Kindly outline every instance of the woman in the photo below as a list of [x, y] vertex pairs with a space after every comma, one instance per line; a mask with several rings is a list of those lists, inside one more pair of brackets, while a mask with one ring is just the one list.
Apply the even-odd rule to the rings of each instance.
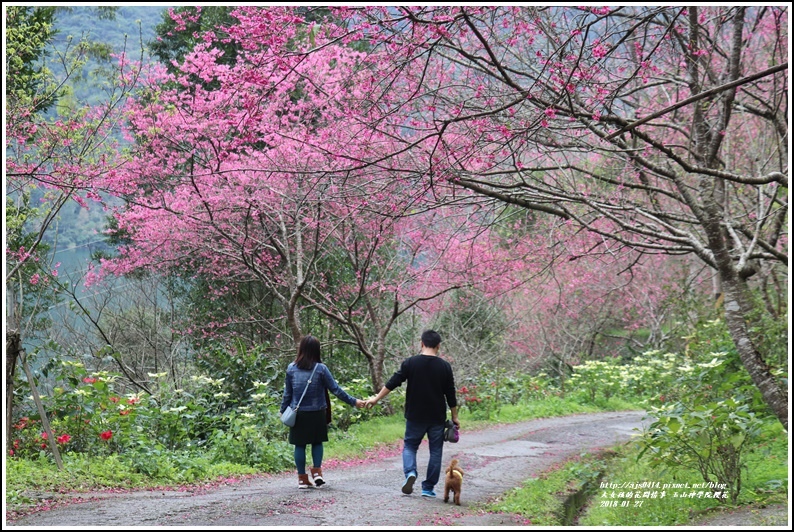
[[[326, 417], [326, 390], [352, 406], [363, 408], [366, 403], [349, 395], [337, 384], [328, 368], [321, 361], [319, 340], [308, 334], [300, 342], [296, 359], [287, 367], [284, 392], [280, 409], [282, 414], [289, 405], [294, 409], [306, 389], [298, 410], [295, 425], [289, 429], [289, 443], [295, 446], [294, 457], [298, 475], [298, 489], [304, 489], [314, 487], [318, 488], [325, 484], [321, 469], [323, 454], [323, 442], [328, 441], [328, 433]], [[309, 480], [306, 470], [306, 447], [310, 443], [312, 447], [311, 453], [313, 466], [310, 470], [313, 479]]]

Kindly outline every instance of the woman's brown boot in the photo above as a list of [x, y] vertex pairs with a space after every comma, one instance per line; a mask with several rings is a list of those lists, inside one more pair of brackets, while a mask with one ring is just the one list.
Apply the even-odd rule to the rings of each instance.
[[313, 488], [314, 486], [309, 479], [308, 474], [298, 474], [298, 489], [304, 489]]
[[313, 481], [316, 487], [320, 487], [326, 483], [322, 477], [322, 472], [321, 467], [311, 467], [310, 470]]

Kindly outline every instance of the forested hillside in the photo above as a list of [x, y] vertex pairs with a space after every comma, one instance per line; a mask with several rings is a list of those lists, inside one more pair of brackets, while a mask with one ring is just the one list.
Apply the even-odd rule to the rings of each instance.
[[[125, 6], [109, 10], [86, 6], [60, 8], [56, 11], [55, 20], [56, 33], [54, 42], [48, 54], [48, 65], [56, 75], [65, 76], [60, 55], [72, 49], [83, 37], [99, 45], [110, 55], [104, 59], [95, 55], [86, 61], [81, 71], [72, 73], [67, 82], [69, 96], [60, 102], [59, 106], [90, 104], [94, 105], [106, 99], [107, 76], [115, 54], [124, 52], [134, 60], [143, 59], [148, 60], [148, 44], [155, 36], [155, 27], [162, 21], [163, 13], [169, 6]], [[107, 222], [106, 213], [95, 207], [87, 209], [76, 203], [70, 203], [61, 210], [56, 232], [45, 236], [51, 245], [57, 243], [57, 248], [61, 253], [76, 249], [82, 250], [80, 257], [90, 250], [101, 249], [101, 238], [97, 233], [103, 230]], [[58, 113], [60, 109], [56, 106], [49, 113]], [[61, 261], [72, 262], [60, 255]]]
[[[168, 6], [120, 6], [111, 11], [101, 10], [96, 7], [81, 6], [56, 10], [55, 25], [57, 32], [49, 58], [49, 62], [54, 71], [58, 72], [58, 54], [63, 53], [78, 42], [82, 37], [99, 44], [106, 45], [110, 54], [118, 54], [124, 52], [134, 60], [140, 59], [143, 50], [143, 59], [148, 61], [148, 44], [155, 36], [155, 26], [162, 21], [162, 15]], [[80, 76], [72, 77], [69, 81], [74, 89], [75, 99], [79, 102], [96, 103], [102, 99], [102, 72], [108, 61], [95, 59], [86, 63]]]
[[145, 42], [154, 36], [154, 27], [162, 21], [162, 13], [169, 8], [165, 5], [150, 5], [146, 6], [126, 5], [117, 6], [114, 16], [102, 16], [102, 12], [98, 11], [96, 7], [82, 6], [64, 8], [58, 11], [56, 17], [56, 25], [61, 34], [57, 40], [62, 43], [67, 35], [79, 35], [83, 32], [90, 32], [94, 39], [100, 40], [109, 44], [117, 51], [124, 42], [125, 37], [138, 37], [138, 23], [140, 23], [140, 30]]

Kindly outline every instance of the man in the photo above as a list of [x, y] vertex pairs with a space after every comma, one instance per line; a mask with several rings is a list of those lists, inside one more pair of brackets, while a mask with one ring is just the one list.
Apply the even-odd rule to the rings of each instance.
[[422, 483], [422, 497], [435, 497], [434, 487], [440, 479], [447, 405], [450, 409], [452, 422], [459, 427], [454, 379], [451, 365], [446, 361], [438, 357], [441, 339], [439, 332], [428, 330], [421, 335], [421, 353], [403, 361], [400, 368], [386, 383], [377, 395], [365, 401], [367, 408], [371, 408], [392, 391], [407, 380], [405, 408], [404, 414], [406, 421], [403, 454], [403, 468], [406, 479], [402, 487], [403, 494], [411, 494], [417, 475], [416, 452], [423, 438], [427, 435], [429, 446], [429, 459], [426, 478]]

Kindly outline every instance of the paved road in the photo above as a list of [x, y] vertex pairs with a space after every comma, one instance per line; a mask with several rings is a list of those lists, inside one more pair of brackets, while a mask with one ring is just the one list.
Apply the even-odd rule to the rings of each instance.
[[[351, 465], [332, 467], [331, 461], [323, 466], [324, 476], [328, 484], [321, 489], [298, 490], [296, 474], [288, 473], [256, 478], [206, 491], [182, 492], [143, 491], [94, 497], [87, 495], [85, 500], [7, 522], [6, 526], [45, 527], [75, 527], [236, 526], [298, 527], [333, 526], [386, 527], [448, 525], [483, 526], [518, 525], [510, 516], [487, 514], [478, 509], [479, 504], [520, 484], [525, 480], [574, 454], [612, 446], [630, 439], [635, 429], [643, 426], [643, 411], [576, 415], [502, 425], [475, 432], [462, 431], [460, 443], [445, 445], [443, 465], [457, 457], [466, 472], [460, 506], [443, 503], [443, 479], [436, 488], [437, 499], [421, 498], [418, 481], [413, 495], [407, 496], [400, 493], [403, 477], [400, 453]], [[427, 447], [424, 441], [418, 452], [421, 482], [427, 462]]]

